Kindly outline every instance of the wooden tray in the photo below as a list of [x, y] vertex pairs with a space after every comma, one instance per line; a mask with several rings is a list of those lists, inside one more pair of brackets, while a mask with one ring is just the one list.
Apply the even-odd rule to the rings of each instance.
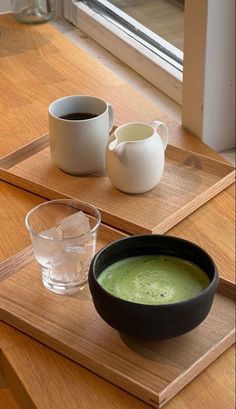
[[[50, 347], [153, 406], [157, 408], [162, 406], [228, 348], [234, 341], [234, 303], [233, 298], [234, 284], [221, 280], [220, 291], [215, 297], [212, 309], [205, 321], [197, 328], [183, 336], [169, 340], [155, 341], [138, 341], [120, 334], [108, 326], [97, 314], [93, 305], [88, 287], [75, 296], [61, 296], [54, 294], [43, 288], [38, 265], [32, 261], [30, 248], [16, 254], [14, 267], [12, 258], [5, 262], [5, 280], [0, 283], [0, 319]], [[115, 239], [126, 236], [106, 226], [102, 226], [99, 232], [98, 243], [98, 248]]]
[[207, 201], [234, 182], [234, 168], [229, 165], [183, 149], [169, 145], [166, 152], [166, 161], [164, 173], [160, 184], [154, 189], [146, 194], [130, 195], [123, 193], [114, 188], [105, 174], [104, 170], [92, 175], [82, 177], [67, 175], [53, 165], [50, 155], [48, 136], [45, 135], [0, 160], [0, 178], [6, 181], [49, 199], [64, 197], [73, 197], [90, 203], [98, 207], [102, 214], [102, 220], [107, 224], [129, 233], [164, 233]]

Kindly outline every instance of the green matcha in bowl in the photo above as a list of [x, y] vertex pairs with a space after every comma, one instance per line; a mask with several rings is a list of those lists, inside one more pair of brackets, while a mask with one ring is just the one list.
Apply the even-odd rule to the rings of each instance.
[[95, 307], [100, 316], [111, 326], [121, 332], [133, 336], [150, 339], [158, 339], [169, 338], [181, 335], [191, 330], [200, 324], [209, 313], [218, 283], [218, 275], [216, 267], [212, 259], [203, 249], [191, 242], [174, 237], [158, 235], [136, 235], [119, 240], [110, 244], [98, 252], [92, 260], [89, 273], [89, 285]]
[[193, 298], [209, 286], [210, 280], [206, 273], [198, 266], [186, 260], [177, 257], [165, 255], [139, 255], [141, 256], [130, 257], [117, 261], [106, 268], [98, 277], [98, 282], [102, 287], [113, 295], [124, 300], [144, 304], [148, 304], [153, 305], [180, 302]]

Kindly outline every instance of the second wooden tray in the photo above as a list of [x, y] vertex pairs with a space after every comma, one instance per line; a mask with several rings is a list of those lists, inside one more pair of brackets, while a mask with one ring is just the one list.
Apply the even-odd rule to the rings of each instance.
[[[5, 279], [0, 285], [0, 319], [31, 336], [62, 354], [96, 373], [104, 378], [157, 408], [162, 406], [228, 348], [234, 341], [234, 302], [233, 298], [234, 284], [221, 280], [219, 291], [215, 297], [212, 309], [202, 324], [189, 333], [182, 336], [168, 340], [154, 341], [142, 341], [122, 335], [110, 327], [99, 317], [94, 308], [88, 288], [73, 296], [61, 296], [54, 294], [43, 288], [38, 264], [32, 261], [31, 253], [28, 249], [4, 262]], [[113, 240], [126, 236], [115, 230], [102, 225], [99, 231], [97, 249]]]
[[166, 152], [166, 160], [164, 173], [160, 184], [149, 193], [137, 195], [130, 195], [120, 192], [111, 185], [103, 170], [95, 174], [81, 177], [68, 175], [59, 170], [52, 162], [50, 155], [48, 136], [45, 135], [0, 160], [0, 178], [6, 181], [49, 199], [64, 197], [73, 197], [90, 203], [98, 207], [101, 212], [103, 222], [129, 233], [164, 233], [214, 196], [234, 182], [234, 168], [229, 165], [180, 148], [168, 145]]

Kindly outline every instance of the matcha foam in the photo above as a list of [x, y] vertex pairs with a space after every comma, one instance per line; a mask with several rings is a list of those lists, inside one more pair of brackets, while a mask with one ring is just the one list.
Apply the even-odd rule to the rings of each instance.
[[145, 304], [166, 304], [184, 301], [194, 297], [205, 289], [209, 285], [210, 281], [206, 273], [198, 266], [186, 260], [176, 257], [165, 255], [140, 255], [142, 256], [131, 257], [123, 259], [107, 267], [98, 277], [98, 281], [101, 286], [116, 297], [129, 301]]

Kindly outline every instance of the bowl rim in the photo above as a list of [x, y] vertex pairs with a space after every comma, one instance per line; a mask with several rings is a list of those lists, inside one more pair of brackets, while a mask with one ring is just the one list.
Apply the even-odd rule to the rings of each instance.
[[[109, 243], [102, 248], [96, 253], [91, 262], [89, 272], [89, 277], [92, 275], [97, 285], [101, 291], [105, 293], [105, 295], [116, 301], [124, 303], [144, 309], [145, 308], [159, 308], [168, 309], [175, 306], [183, 306], [188, 304], [199, 300], [212, 289], [216, 291], [219, 281], [219, 276], [216, 264], [210, 255], [200, 246], [188, 240], [184, 239], [174, 236], [166, 236], [159, 234], [137, 234], [134, 235], [115, 240]], [[155, 237], [162, 238], [164, 237], [171, 240], [175, 240], [183, 243], [187, 243], [192, 246], [198, 249], [206, 255], [214, 268], [214, 274], [212, 279], [207, 287], [197, 295], [186, 300], [171, 303], [161, 304], [149, 304], [139, 303], [123, 299], [116, 296], [111, 293], [104, 288], [98, 281], [95, 275], [94, 266], [100, 254], [107, 250], [110, 246], [120, 242], [134, 239], [137, 237], [141, 237], [146, 238]], [[90, 279], [89, 282], [89, 289], [90, 287]]]

